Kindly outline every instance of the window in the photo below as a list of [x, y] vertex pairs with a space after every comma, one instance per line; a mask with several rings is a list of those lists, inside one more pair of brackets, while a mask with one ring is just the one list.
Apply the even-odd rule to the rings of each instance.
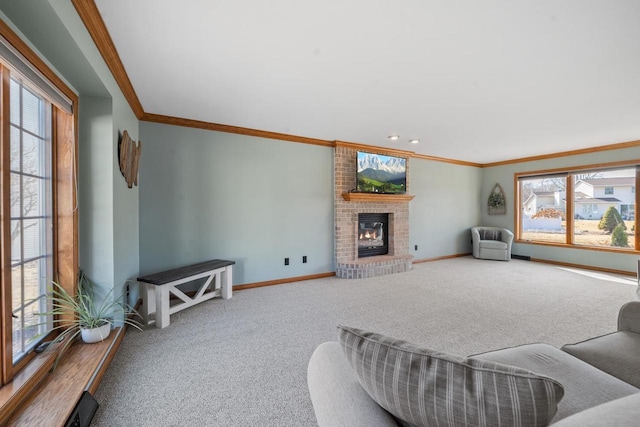
[[46, 310], [46, 293], [52, 280], [57, 280], [67, 291], [74, 292], [78, 271], [78, 214], [76, 208], [75, 166], [77, 157], [76, 120], [73, 110], [78, 98], [20, 38], [6, 26], [0, 26], [0, 296], [0, 373], [0, 386], [7, 384], [19, 374], [22, 387], [5, 393], [6, 403], [0, 407], [0, 425], [5, 422], [9, 409], [15, 406], [13, 399], [16, 393], [22, 398], [29, 393], [52, 365], [48, 362], [33, 360], [34, 337], [45, 333], [49, 330], [46, 320], [36, 314]]
[[521, 239], [526, 240], [561, 243], [565, 241], [564, 223], [566, 218], [565, 182], [566, 176], [551, 176], [539, 178], [527, 178], [520, 180], [521, 210]]
[[556, 170], [529, 176], [525, 173], [515, 175], [518, 182], [516, 197], [520, 206], [516, 221], [517, 240], [535, 243], [567, 245], [585, 248], [597, 248], [609, 250], [632, 250], [638, 248], [638, 242], [635, 231], [637, 227], [635, 216], [637, 202], [635, 188], [638, 178], [638, 161], [617, 163], [598, 168], [563, 171]]
[[11, 236], [12, 314], [12, 357], [14, 364], [39, 342], [34, 338], [43, 336], [51, 326], [51, 319], [43, 318], [37, 314], [47, 312], [46, 299], [47, 288], [53, 278], [53, 232], [52, 218], [53, 204], [51, 186], [52, 157], [51, 152], [51, 104], [21, 81], [11, 78], [10, 83], [10, 172]]

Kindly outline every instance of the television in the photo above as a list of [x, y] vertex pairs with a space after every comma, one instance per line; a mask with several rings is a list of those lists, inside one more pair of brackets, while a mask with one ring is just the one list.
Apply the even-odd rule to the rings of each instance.
[[356, 192], [390, 194], [406, 194], [406, 158], [363, 152], [358, 151], [357, 154], [357, 171], [356, 175], [357, 179]]

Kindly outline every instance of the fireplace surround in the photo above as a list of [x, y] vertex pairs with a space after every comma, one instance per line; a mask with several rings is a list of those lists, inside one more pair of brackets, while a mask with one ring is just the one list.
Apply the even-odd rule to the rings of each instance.
[[[335, 264], [337, 277], [353, 279], [371, 277], [402, 272], [410, 270], [413, 256], [409, 254], [409, 203], [412, 197], [403, 195], [371, 194], [366, 195], [351, 192], [355, 188], [356, 174], [356, 157], [359, 147], [336, 141], [334, 164], [335, 183], [334, 188], [335, 240]], [[360, 227], [359, 214], [386, 214], [388, 218], [386, 235], [387, 239], [387, 253], [363, 257], [358, 254], [358, 243]], [[410, 175], [409, 162], [407, 162], [407, 191], [410, 191]], [[409, 153], [405, 153], [394, 151], [395, 156], [399, 154], [409, 157]]]

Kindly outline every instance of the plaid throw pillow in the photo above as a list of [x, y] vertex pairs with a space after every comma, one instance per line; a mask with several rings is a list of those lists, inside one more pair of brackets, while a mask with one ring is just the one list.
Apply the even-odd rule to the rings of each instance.
[[486, 229], [480, 229], [479, 232], [481, 241], [482, 240], [492, 240], [501, 241], [502, 239], [500, 230]]
[[557, 412], [557, 405], [565, 393], [562, 385], [554, 380], [519, 368], [492, 362], [454, 356], [426, 349], [407, 342], [349, 327], [338, 326], [338, 338], [345, 354], [364, 389], [381, 406], [400, 420], [413, 426], [547, 426]]

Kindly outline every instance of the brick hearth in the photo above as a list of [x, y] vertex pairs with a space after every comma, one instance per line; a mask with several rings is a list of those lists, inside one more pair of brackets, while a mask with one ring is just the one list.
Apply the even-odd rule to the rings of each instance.
[[[346, 201], [342, 193], [348, 193], [356, 187], [356, 162], [357, 150], [346, 144], [336, 142], [334, 166], [335, 184], [334, 205], [335, 217], [335, 252], [336, 276], [343, 278], [364, 278], [402, 272], [411, 269], [413, 255], [409, 255], [409, 200], [399, 201], [395, 198], [382, 195], [372, 195], [368, 199], [374, 201]], [[389, 251], [388, 255], [358, 258], [357, 238], [358, 218], [358, 213], [389, 213]], [[410, 187], [409, 182], [409, 163], [407, 159], [407, 193]], [[380, 151], [381, 154], [399, 155], [397, 153]], [[367, 151], [375, 152], [375, 147], [368, 147]], [[381, 201], [377, 201], [376, 196], [380, 196]]]

